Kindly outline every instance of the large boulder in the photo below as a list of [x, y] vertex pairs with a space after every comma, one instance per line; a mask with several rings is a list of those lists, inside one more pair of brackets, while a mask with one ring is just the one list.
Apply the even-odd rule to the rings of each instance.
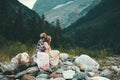
[[110, 79], [103, 77], [98, 76], [96, 77], [92, 77], [85, 79], [88, 80], [110, 80]]
[[98, 63], [93, 59], [87, 55], [82, 55], [77, 58], [75, 60], [76, 65], [83, 68], [87, 71], [89, 70], [90, 71], [98, 71], [99, 67], [100, 67]]

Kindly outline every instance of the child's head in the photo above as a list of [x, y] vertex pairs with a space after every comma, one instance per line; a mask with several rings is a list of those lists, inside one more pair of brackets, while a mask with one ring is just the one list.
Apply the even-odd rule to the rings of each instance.
[[40, 34], [40, 38], [46, 38], [47, 34], [46, 36], [46, 32], [45, 34], [44, 32]]

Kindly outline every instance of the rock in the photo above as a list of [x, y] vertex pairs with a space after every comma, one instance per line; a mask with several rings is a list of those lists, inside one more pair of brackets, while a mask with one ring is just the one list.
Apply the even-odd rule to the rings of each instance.
[[73, 65], [73, 63], [69, 61], [65, 61], [67, 62], [64, 62], [64, 64], [69, 66]]
[[60, 58], [62, 61], [66, 61], [69, 57], [70, 56], [66, 53], [62, 53], [60, 54]]
[[4, 75], [0, 75], [0, 80], [6, 76]]
[[34, 76], [28, 75], [26, 74], [22, 76], [21, 80], [36, 80]]
[[76, 65], [82, 67], [87, 71], [87, 70], [90, 71], [98, 71], [99, 67], [100, 67], [98, 63], [90, 57], [87, 55], [82, 55], [77, 58], [75, 60]]
[[51, 79], [54, 80], [66, 80], [63, 78], [54, 78], [56, 79]]
[[89, 77], [93, 77], [95, 74], [95, 72], [87, 72], [87, 74]]
[[61, 74], [63, 70], [64, 69], [60, 68], [56, 71], [54, 72], [60, 74]]
[[25, 70], [23, 71], [22, 71], [16, 74], [15, 77], [16, 79], [19, 78], [25, 74], [26, 74], [26, 70]]
[[120, 68], [117, 66], [111, 66], [111, 69], [117, 72], [119, 72], [120, 70]]
[[36, 76], [37, 79], [41, 78], [48, 79], [49, 77], [49, 75], [47, 74], [38, 74], [40, 75]]
[[48, 80], [50, 79], [40, 78], [36, 78], [36, 80]]
[[36, 75], [39, 70], [37, 66], [33, 67], [31, 67], [27, 69], [26, 68], [26, 72], [27, 74]]
[[98, 76], [96, 77], [90, 77], [85, 80], [110, 80], [110, 79], [103, 77]]
[[70, 69], [71, 69], [77, 73], [81, 72], [80, 71], [79, 67], [78, 67], [74, 65], [70, 66], [67, 67]]
[[75, 79], [80, 80], [85, 79], [85, 74], [86, 76], [85, 72], [80, 72], [76, 74], [72, 77]]
[[52, 73], [50, 76], [52, 78], [63, 78], [63, 75], [61, 74]]
[[106, 69], [100, 73], [100, 76], [108, 78], [112, 77], [111, 76], [111, 71], [108, 69]]
[[62, 73], [64, 78], [67, 79], [72, 79], [75, 74], [75, 71], [71, 70], [66, 70], [68, 71], [63, 71]]

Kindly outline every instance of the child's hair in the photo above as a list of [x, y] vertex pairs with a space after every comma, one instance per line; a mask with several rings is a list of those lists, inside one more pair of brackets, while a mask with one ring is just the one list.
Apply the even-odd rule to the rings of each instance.
[[47, 34], [46, 36], [46, 32], [45, 34], [44, 32], [40, 34], [41, 39], [42, 38], [46, 38]]

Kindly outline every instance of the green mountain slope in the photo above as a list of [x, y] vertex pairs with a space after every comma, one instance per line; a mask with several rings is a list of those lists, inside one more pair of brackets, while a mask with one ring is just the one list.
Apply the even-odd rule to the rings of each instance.
[[89, 49], [94, 49], [109, 48], [117, 52], [118, 51], [120, 51], [120, 36], [119, 38], [120, 32], [120, 4], [119, 6], [120, 1], [116, 0], [101, 0], [103, 1], [88, 13], [87, 14], [86, 16], [80, 19], [69, 27], [63, 30], [65, 36], [70, 37], [77, 46], [82, 47]]
[[[7, 46], [10, 41], [14, 42], [18, 42], [16, 41], [26, 44], [31, 44], [35, 43], [36, 44], [40, 37], [39, 38], [40, 33], [45, 32], [50, 35], [52, 36], [52, 40], [51, 44], [52, 46], [58, 48], [56, 47], [62, 46], [65, 42], [66, 44], [66, 40], [69, 40], [64, 37], [63, 37], [61, 33], [61, 29], [59, 25], [59, 20], [56, 21], [56, 25], [54, 26], [50, 25], [49, 22], [48, 23], [45, 19], [45, 15], [39, 16], [35, 11], [31, 10], [17, 1], [18, 0], [0, 0], [0, 50], [2, 46], [6, 44]], [[70, 44], [69, 42], [68, 44]], [[65, 45], [64, 46], [65, 48]]]

